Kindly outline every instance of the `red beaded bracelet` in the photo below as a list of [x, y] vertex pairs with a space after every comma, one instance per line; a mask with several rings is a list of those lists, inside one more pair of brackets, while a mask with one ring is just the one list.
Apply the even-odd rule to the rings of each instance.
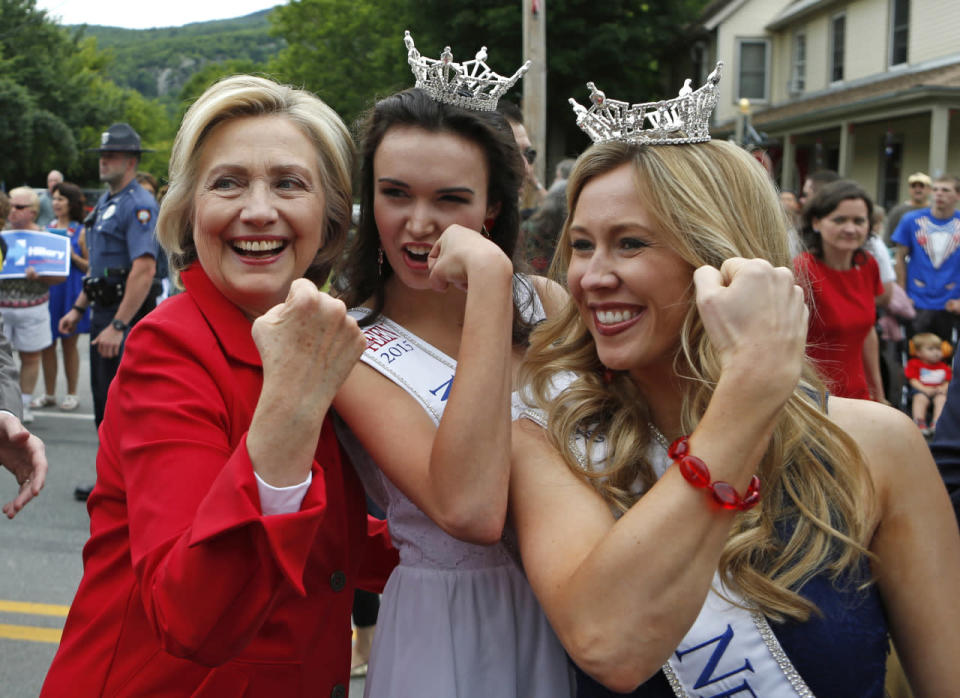
[[715, 501], [724, 509], [745, 511], [756, 505], [760, 500], [760, 480], [758, 476], [753, 476], [744, 496], [742, 498], [734, 487], [727, 482], [719, 481], [711, 482], [709, 470], [703, 460], [689, 453], [689, 436], [681, 436], [672, 443], [668, 450], [669, 457], [678, 464], [679, 469], [684, 478], [696, 488], [709, 488]]

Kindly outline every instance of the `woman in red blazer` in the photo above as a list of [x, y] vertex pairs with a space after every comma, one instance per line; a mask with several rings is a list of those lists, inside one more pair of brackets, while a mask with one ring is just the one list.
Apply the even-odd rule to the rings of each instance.
[[163, 303], [131, 331], [120, 368], [110, 390], [97, 463], [98, 482], [88, 502], [92, 535], [84, 550], [84, 575], [66, 623], [62, 643], [44, 684], [42, 696], [346, 696], [350, 655], [350, 614], [355, 586], [378, 591], [396, 560], [381, 523], [367, 520], [362, 488], [335, 440], [327, 412], [334, 394], [365, 346], [364, 337], [341, 303], [316, 290], [342, 248], [350, 221], [352, 144], [341, 119], [315, 96], [258, 78], [237, 75], [212, 86], [187, 112], [172, 151], [169, 190], [158, 219], [158, 234], [187, 291]]

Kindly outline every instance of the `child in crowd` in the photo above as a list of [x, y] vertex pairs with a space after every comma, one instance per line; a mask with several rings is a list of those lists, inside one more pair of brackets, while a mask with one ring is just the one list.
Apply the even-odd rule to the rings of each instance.
[[[904, 372], [911, 386], [912, 414], [914, 421], [925, 435], [932, 435], [946, 400], [947, 390], [951, 377], [951, 367], [942, 361], [944, 356], [943, 341], [935, 334], [927, 332], [915, 335], [912, 339], [914, 357], [909, 360]], [[932, 401], [933, 407], [933, 415], [928, 427], [926, 415]]]

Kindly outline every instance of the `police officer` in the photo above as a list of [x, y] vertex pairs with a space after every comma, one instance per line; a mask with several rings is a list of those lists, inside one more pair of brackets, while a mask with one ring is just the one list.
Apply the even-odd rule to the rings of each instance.
[[[153, 232], [158, 211], [155, 199], [140, 186], [135, 177], [142, 149], [140, 137], [130, 125], [118, 122], [102, 134], [100, 147], [89, 149], [99, 152], [99, 175], [108, 188], [86, 220], [90, 262], [88, 275], [72, 309], [59, 320], [59, 331], [64, 334], [72, 334], [87, 305], [92, 305], [90, 355], [91, 385], [97, 428], [103, 419], [108, 389], [120, 363], [124, 339], [131, 326], [154, 307], [161, 287], [155, 279], [158, 246]], [[76, 499], [85, 499], [91, 488], [79, 487], [75, 490]]]

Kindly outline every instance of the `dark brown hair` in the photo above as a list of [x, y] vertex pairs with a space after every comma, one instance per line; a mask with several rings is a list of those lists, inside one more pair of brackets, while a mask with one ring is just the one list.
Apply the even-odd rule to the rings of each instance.
[[[349, 307], [358, 305], [370, 298], [374, 299], [373, 311], [360, 325], [372, 324], [382, 311], [385, 300], [385, 282], [394, 274], [387, 259], [379, 263], [380, 238], [374, 215], [374, 199], [373, 160], [378, 147], [389, 130], [395, 127], [416, 127], [431, 133], [449, 133], [463, 138], [479, 146], [486, 158], [488, 174], [487, 205], [499, 204], [499, 212], [489, 232], [491, 238], [512, 260], [517, 245], [520, 219], [518, 193], [523, 174], [523, 165], [510, 126], [499, 112], [479, 112], [437, 102], [420, 89], [412, 88], [378, 101], [361, 123], [360, 216], [357, 232], [342, 263], [337, 269], [338, 285], [344, 288], [343, 299]], [[514, 343], [525, 342], [529, 330], [515, 311]]]
[[75, 184], [68, 182], [60, 182], [53, 187], [53, 193], [59, 193], [68, 200], [68, 216], [70, 220], [78, 222], [83, 221], [84, 217], [85, 196], [80, 188]]
[[[807, 203], [802, 213], [802, 238], [806, 249], [820, 259], [823, 259], [823, 246], [820, 232], [813, 229], [813, 220], [828, 217], [843, 201], [859, 199], [865, 202], [867, 210], [867, 226], [869, 231], [873, 218], [873, 203], [866, 191], [855, 182], [848, 180], [841, 180], [825, 186]], [[854, 263], [858, 263], [860, 252], [854, 258]]]

